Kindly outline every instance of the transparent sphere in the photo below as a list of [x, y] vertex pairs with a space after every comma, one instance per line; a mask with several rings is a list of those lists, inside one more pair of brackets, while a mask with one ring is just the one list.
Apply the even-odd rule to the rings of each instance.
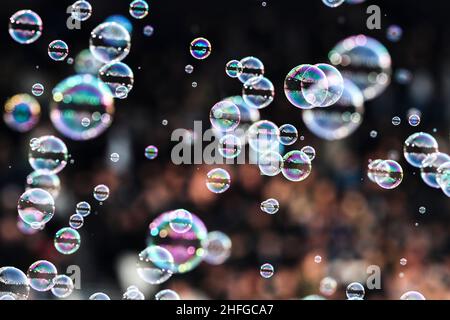
[[450, 156], [444, 153], [439, 152], [434, 154], [428, 155], [422, 162], [421, 171], [421, 175], [422, 179], [428, 186], [439, 189], [441, 187], [437, 180], [438, 168], [447, 162], [450, 162]]
[[58, 131], [68, 138], [75, 140], [87, 140], [95, 138], [102, 134], [112, 123], [114, 112], [114, 100], [111, 92], [107, 85], [92, 75], [85, 74], [72, 76], [59, 83], [53, 90], [53, 101], [50, 107], [50, 117], [53, 124]]
[[148, 159], [152, 160], [156, 158], [158, 154], [158, 148], [156, 146], [150, 145], [145, 148], [145, 157]]
[[4, 120], [8, 127], [16, 131], [21, 132], [25, 132], [29, 131], [35, 127], [39, 121], [41, 112], [41, 107], [37, 100], [32, 96], [28, 94], [18, 94], [13, 96], [7, 100], [4, 106]]
[[165, 289], [158, 292], [155, 296], [155, 300], [179, 300], [181, 299], [179, 295], [174, 291], [169, 289]]
[[226, 63], [225, 71], [227, 75], [228, 76], [232, 78], [236, 78], [240, 76], [240, 75], [243, 71], [243, 66], [241, 62], [237, 60], [231, 60]]
[[74, 289], [74, 284], [71, 278], [66, 275], [57, 275], [57, 276], [53, 278], [53, 286], [51, 290], [54, 296], [58, 297], [59, 298], [65, 298], [71, 295]]
[[242, 95], [244, 100], [247, 105], [253, 108], [262, 109], [266, 107], [271, 104], [274, 99], [275, 94], [275, 90], [273, 85], [271, 81], [264, 77], [255, 77], [251, 78], [244, 83], [243, 88]]
[[69, 226], [74, 229], [78, 229], [82, 227], [84, 223], [84, 219], [82, 215], [80, 214], [74, 214], [70, 216], [69, 221]]
[[420, 116], [416, 114], [413, 114], [408, 117], [408, 122], [411, 126], [415, 127], [419, 125], [421, 120]]
[[420, 292], [414, 291], [409, 291], [405, 293], [400, 297], [400, 300], [426, 300], [426, 299]]
[[252, 124], [249, 128], [247, 132], [247, 136], [248, 142], [251, 148], [255, 151], [261, 153], [277, 150], [279, 146], [279, 139], [280, 133], [279, 129], [273, 122], [266, 120], [262, 120]]
[[95, 187], [93, 193], [94, 198], [99, 201], [104, 201], [108, 199], [109, 195], [109, 189], [106, 185], [100, 184]]
[[92, 8], [91, 4], [87, 1], [83, 0], [79, 0], [72, 4], [71, 9], [71, 17], [78, 21], [85, 21], [91, 17], [92, 13]]
[[239, 81], [243, 83], [247, 81], [252, 78], [259, 78], [263, 77], [265, 70], [262, 61], [255, 57], [251, 56], [242, 59], [240, 62], [242, 66], [242, 71], [238, 77]]
[[363, 285], [357, 282], [353, 282], [348, 285], [346, 289], [346, 295], [349, 300], [357, 298], [358, 299], [363, 299], [365, 294], [365, 290]]
[[41, 96], [44, 92], [44, 86], [40, 83], [34, 83], [31, 90], [34, 96]]
[[291, 181], [303, 181], [308, 177], [311, 172], [312, 167], [311, 165], [311, 161], [307, 155], [303, 152], [298, 150], [294, 150], [285, 154], [283, 158], [283, 162], [281, 172], [285, 178]]
[[392, 119], [392, 124], [396, 126], [400, 125], [401, 121], [400, 117], [396, 116], [395, 115]]
[[300, 150], [305, 153], [311, 161], [315, 159], [316, 155], [316, 150], [311, 146], [305, 146]]
[[228, 132], [232, 131], [238, 127], [240, 120], [240, 110], [235, 104], [230, 101], [223, 100], [217, 103], [211, 108], [210, 113], [210, 121], [213, 127], [218, 130], [224, 132]]
[[192, 219], [192, 215], [188, 210], [182, 209], [178, 209], [173, 211], [172, 210], [169, 214], [169, 218], [170, 220], [169, 224], [173, 231], [177, 232], [178, 233], [185, 233], [189, 231], [191, 229], [193, 220]]
[[276, 199], [272, 198], [271, 198], [261, 202], [260, 207], [263, 212], [270, 214], [274, 214], [278, 212], [279, 208], [279, 203]]
[[260, 156], [258, 159], [258, 164], [260, 171], [263, 175], [272, 176], [278, 175], [281, 171], [283, 164], [283, 158], [278, 152], [274, 151], [268, 151]]
[[90, 204], [84, 201], [77, 203], [76, 208], [76, 213], [79, 214], [84, 217], [88, 216], [91, 212], [91, 208]]
[[66, 42], [65, 42], [61, 40], [53, 40], [48, 46], [48, 54], [51, 59], [55, 61], [61, 61], [65, 59], [68, 56], [69, 52], [69, 48]]
[[270, 263], [266, 263], [262, 265], [261, 264], [260, 270], [260, 274], [263, 278], [267, 279], [272, 277], [274, 273], [274, 268]]
[[216, 194], [222, 193], [229, 189], [231, 183], [231, 179], [230, 174], [225, 170], [220, 168], [216, 168], [211, 170], [207, 173], [206, 182], [207, 189]]
[[154, 32], [154, 30], [153, 26], [149, 25], [146, 25], [143, 30], [144, 35], [148, 37], [152, 36]]
[[63, 228], [56, 232], [54, 240], [54, 245], [58, 252], [65, 255], [69, 255], [75, 253], [79, 249], [81, 242], [81, 238], [78, 232], [71, 228], [67, 227]]
[[280, 136], [279, 137], [279, 142], [284, 145], [291, 145], [295, 143], [297, 141], [298, 137], [298, 132], [295, 126], [294, 126], [290, 124], [285, 124], [279, 127]]
[[192, 56], [196, 59], [202, 60], [207, 58], [211, 53], [212, 47], [211, 48], [211, 44], [206, 38], [200, 37], [193, 40], [190, 45], [190, 52]]
[[138, 19], [142, 19], [148, 15], [149, 7], [148, 3], [146, 1], [142, 0], [135, 0], [130, 3], [129, 10], [130, 15], [134, 18]]
[[20, 10], [15, 13], [10, 17], [9, 26], [9, 33], [12, 38], [17, 42], [21, 44], [29, 44], [34, 42], [40, 37], [42, 33], [43, 25], [42, 21], [39, 15], [33, 11], [29, 10]]
[[373, 182], [376, 183], [375, 176], [378, 174], [377, 167], [383, 160], [381, 159], [375, 159], [377, 160], [372, 160], [368, 165], [368, 169], [367, 174], [368, 178]]
[[131, 45], [131, 38], [129, 32], [121, 24], [114, 22], [104, 22], [92, 30], [90, 40], [90, 50], [93, 56], [98, 60], [104, 63], [108, 63], [114, 61], [121, 61], [128, 55]]
[[34, 263], [28, 268], [27, 275], [30, 285], [34, 290], [44, 292], [42, 291], [47, 291], [51, 289], [54, 285], [53, 281], [57, 274], [57, 270], [55, 266], [50, 262], [46, 260], [39, 260]]
[[16, 300], [24, 300], [28, 299], [30, 288], [29, 281], [26, 275], [20, 270], [14, 267], [10, 266], [0, 267], [0, 297], [7, 295], [11, 296]]
[[391, 25], [387, 28], [386, 35], [387, 39], [392, 42], [398, 42], [401, 38], [403, 34], [403, 31], [401, 27], [397, 25]]
[[322, 0], [323, 3], [327, 6], [331, 8], [334, 8], [339, 6], [345, 2], [345, 0]]
[[376, 173], [374, 177], [375, 177], [375, 182], [381, 187], [385, 189], [393, 189], [397, 187], [402, 181], [403, 177], [403, 172], [402, 168], [399, 163], [393, 160], [384, 160], [377, 165], [375, 169]]
[[232, 159], [237, 157], [240, 153], [242, 148], [242, 144], [240, 139], [234, 135], [232, 134], [226, 134], [219, 139], [218, 152], [219, 150], [220, 155], [227, 159]]
[[104, 293], [99, 292], [97, 293], [92, 294], [89, 298], [89, 300], [111, 300], [109, 296], [108, 295]]
[[424, 159], [428, 156], [438, 153], [438, 144], [434, 137], [427, 133], [422, 132], [418, 132], [411, 135], [405, 140], [403, 148], [403, 153], [405, 158], [409, 164], [415, 167], [420, 168]]
[[99, 79], [103, 81], [106, 85], [107, 84], [111, 92], [117, 97], [117, 89], [120, 87], [125, 87], [127, 90], [127, 94], [133, 87], [134, 80], [134, 76], [133, 72], [129, 66], [124, 63], [120, 62], [113, 62], [105, 65], [99, 69]]
[[152, 245], [143, 250], [139, 255], [139, 260], [137, 264], [137, 272], [141, 279], [150, 284], [160, 284], [168, 280], [172, 276], [174, 269], [174, 259], [171, 253], [166, 249], [160, 246]]
[[330, 296], [334, 294], [336, 292], [337, 286], [337, 282], [334, 278], [328, 277], [326, 277], [321, 280], [319, 289], [322, 294], [326, 296]]
[[30, 140], [30, 148], [28, 156], [29, 163], [34, 170], [44, 170], [50, 173], [57, 173], [61, 171], [67, 164], [68, 156], [68, 151], [66, 146], [64, 142], [60, 139], [54, 136], [44, 136], [35, 139], [31, 142]]
[[31, 226], [36, 229], [41, 226], [45, 225], [49, 221], [51, 220], [55, 212], [55, 205], [54, 200], [50, 193], [42, 189], [37, 188], [33, 188], [26, 191], [20, 196], [17, 207], [20, 218], [27, 224]]
[[213, 231], [209, 232], [206, 238], [202, 240], [201, 244], [206, 252], [203, 260], [210, 264], [215, 265], [219, 265], [225, 262], [229, 258], [231, 254], [232, 242], [230, 238], [224, 233], [219, 231]]

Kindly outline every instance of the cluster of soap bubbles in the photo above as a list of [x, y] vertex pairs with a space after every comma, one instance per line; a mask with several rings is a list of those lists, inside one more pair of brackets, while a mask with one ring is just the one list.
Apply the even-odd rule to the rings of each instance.
[[422, 132], [418, 132], [411, 135], [405, 140], [403, 148], [403, 153], [406, 160], [412, 167], [420, 168], [421, 178], [427, 185], [433, 188], [440, 189], [450, 198], [450, 181], [449, 177], [450, 173], [450, 157], [449, 155], [438, 150], [438, 144], [435, 138], [430, 134]]
[[368, 166], [368, 170], [367, 175], [370, 180], [375, 183], [381, 187], [385, 189], [393, 189], [400, 185], [403, 179], [403, 170], [399, 163], [393, 160], [387, 160], [377, 159], [370, 162]]

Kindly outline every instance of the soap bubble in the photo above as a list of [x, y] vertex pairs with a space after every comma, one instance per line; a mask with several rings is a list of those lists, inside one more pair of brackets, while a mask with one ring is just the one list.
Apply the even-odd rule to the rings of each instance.
[[209, 190], [214, 193], [219, 194], [217, 193], [222, 193], [229, 189], [231, 182], [231, 178], [229, 174], [226, 170], [220, 168], [216, 168], [211, 170], [207, 173], [206, 185], [208, 189]]
[[77, 203], [76, 208], [76, 213], [79, 214], [84, 217], [88, 216], [91, 212], [91, 208], [90, 204], [84, 201]]
[[397, 187], [402, 181], [403, 177], [403, 171], [401, 166], [396, 161], [392, 160], [384, 160], [379, 163], [376, 167], [375, 181], [379, 186], [385, 189], [393, 189]]
[[104, 201], [108, 199], [109, 195], [109, 189], [106, 185], [102, 184], [95, 186], [93, 193], [94, 198], [99, 201]]
[[420, 120], [421, 120], [420, 116], [416, 114], [413, 114], [408, 117], [408, 122], [411, 126], [415, 127], [419, 125], [420, 124]]
[[242, 95], [244, 100], [247, 105], [253, 108], [260, 109], [264, 108], [271, 104], [274, 99], [275, 92], [272, 82], [268, 79], [264, 77], [255, 77], [251, 78], [244, 83], [243, 88]]
[[[109, 86], [110, 91], [116, 96], [114, 97], [123, 98], [124, 96], [123, 92], [126, 92], [126, 96], [133, 87], [134, 81], [134, 76], [133, 72], [129, 66], [124, 63], [120, 62], [113, 62], [105, 65], [99, 69], [99, 79]], [[119, 95], [117, 91], [120, 87]], [[126, 91], [122, 89], [125, 87]]]
[[148, 159], [152, 160], [156, 158], [158, 154], [158, 148], [156, 146], [150, 145], [145, 148], [145, 157]]
[[294, 150], [285, 154], [283, 158], [283, 163], [281, 171], [285, 178], [291, 181], [303, 181], [308, 177], [311, 172], [311, 162], [308, 156], [304, 152], [296, 150]]
[[104, 293], [99, 292], [97, 293], [92, 294], [89, 298], [89, 300], [111, 300], [109, 296], [108, 295]]
[[160, 284], [168, 280], [172, 276], [174, 268], [174, 259], [171, 253], [166, 249], [160, 246], [152, 245], [143, 250], [139, 255], [139, 260], [137, 266], [137, 272], [141, 279], [150, 284]]
[[271, 198], [262, 202], [260, 206], [261, 210], [266, 213], [270, 214], [274, 214], [278, 212], [279, 208], [279, 202], [275, 199]]
[[334, 67], [328, 64], [321, 63], [314, 65], [319, 69], [325, 74], [327, 81], [328, 87], [326, 96], [325, 100], [321, 103], [320, 107], [327, 107], [332, 105], [336, 103], [341, 97], [344, 90], [344, 80], [340, 72]]
[[53, 279], [57, 276], [57, 270], [55, 266], [51, 262], [44, 260], [40, 260], [33, 263], [28, 269], [27, 274], [28, 280], [29, 278], [30, 285], [34, 290], [41, 291], [47, 291], [51, 289], [54, 285]]
[[59, 194], [61, 187], [61, 183], [59, 177], [55, 174], [50, 173], [45, 170], [37, 170], [29, 174], [26, 179], [26, 191], [31, 189], [36, 188], [42, 189], [50, 193], [53, 198], [57, 198]]
[[72, 18], [78, 21], [85, 21], [89, 19], [91, 17], [92, 13], [92, 8], [91, 4], [87, 1], [83, 0], [79, 0], [72, 4], [71, 9], [71, 14]]
[[300, 150], [305, 153], [311, 161], [315, 159], [316, 155], [316, 153], [315, 149], [311, 146], [305, 146]]
[[120, 157], [118, 153], [112, 153], [110, 156], [110, 160], [115, 163], [119, 161], [120, 159]]
[[424, 159], [428, 156], [438, 153], [438, 144], [434, 137], [429, 134], [421, 132], [419, 132], [411, 135], [405, 140], [403, 150], [404, 156], [408, 163], [415, 167], [420, 168]]
[[61, 40], [53, 40], [48, 46], [48, 54], [51, 59], [57, 61], [61, 61], [65, 59], [68, 55], [69, 53], [69, 49], [67, 43]]
[[262, 120], [252, 124], [249, 128], [247, 132], [248, 143], [252, 149], [260, 153], [264, 153], [276, 149], [278, 146], [278, 141], [280, 134], [279, 128], [272, 122], [267, 120]]
[[190, 45], [190, 52], [193, 57], [200, 60], [205, 59], [211, 54], [212, 46], [211, 48], [211, 43], [205, 38], [200, 37], [193, 40]]
[[33, 84], [31, 91], [34, 96], [41, 96], [44, 92], [44, 86], [40, 83], [37, 83]]
[[154, 32], [154, 28], [150, 25], [146, 25], [143, 30], [144, 35], [148, 37], [152, 36]]
[[400, 117], [396, 116], [395, 115], [392, 119], [392, 124], [396, 126], [400, 125], [401, 121]]
[[392, 42], [398, 42], [401, 38], [403, 34], [403, 31], [401, 27], [397, 25], [391, 25], [387, 28], [386, 35], [388, 40]]
[[345, 2], [345, 0], [322, 0], [323, 3], [327, 6], [331, 8], [334, 8], [339, 6]]
[[158, 292], [155, 296], [155, 300], [179, 300], [181, 299], [179, 295], [174, 291], [169, 289], [165, 289]]
[[363, 299], [365, 294], [365, 290], [363, 285], [357, 282], [353, 282], [348, 285], [346, 289], [346, 295], [349, 300], [352, 299], [356, 298], [359, 299]]
[[42, 189], [37, 188], [33, 188], [26, 191], [20, 196], [17, 207], [20, 218], [26, 223], [36, 229], [40, 226], [45, 224], [52, 219], [55, 211], [55, 205], [53, 197], [46, 191]]
[[421, 169], [421, 176], [423, 181], [429, 186], [437, 189], [441, 188], [437, 180], [437, 171], [439, 167], [445, 163], [450, 161], [450, 156], [444, 153], [438, 152], [440, 153], [435, 153], [427, 156], [422, 162]]
[[14, 267], [10, 266], [0, 267], [0, 296], [8, 295], [12, 296], [16, 300], [24, 300], [28, 299], [30, 289], [28, 277], [20, 270]]
[[271, 264], [267, 263], [266, 263], [262, 265], [261, 264], [260, 270], [260, 274], [262, 277], [267, 279], [272, 277], [274, 273], [274, 268]]
[[73, 75], [59, 83], [53, 90], [53, 102], [51, 105], [50, 117], [53, 124], [57, 130], [67, 137], [74, 140], [87, 140], [95, 138], [102, 134], [112, 123], [114, 112], [114, 100], [112, 94], [107, 85], [92, 75]]
[[320, 291], [323, 295], [328, 296], [329, 296], [333, 295], [336, 291], [337, 286], [337, 282], [334, 278], [328, 277], [326, 277], [322, 279], [320, 283]]
[[405, 293], [400, 297], [400, 300], [426, 300], [426, 299], [420, 292], [414, 291], [409, 291]]
[[96, 59], [104, 63], [108, 63], [112, 61], [119, 61], [124, 59], [129, 54], [131, 43], [130, 34], [121, 24], [114, 22], [104, 22], [92, 30], [90, 40], [90, 51]]
[[377, 167], [383, 160], [381, 159], [377, 159], [369, 162], [368, 167], [367, 175], [370, 180], [375, 183], [376, 183], [375, 176], [378, 174]]
[[130, 3], [129, 10], [130, 15], [134, 18], [138, 19], [142, 19], [147, 16], [149, 10], [149, 6], [147, 2], [143, 0], [135, 0]]
[[217, 103], [211, 108], [210, 113], [210, 121], [213, 127], [223, 132], [227, 132], [235, 130], [239, 124], [240, 120], [240, 111], [238, 107], [233, 103], [226, 100], [224, 100]]
[[232, 134], [226, 134], [219, 139], [218, 151], [224, 158], [228, 159], [232, 159], [238, 157], [241, 151], [242, 147], [242, 145], [241, 140], [234, 135]]
[[225, 233], [218, 231], [209, 232], [206, 238], [202, 240], [202, 246], [206, 251], [205, 255], [203, 259], [208, 263], [214, 265], [219, 265], [223, 263], [230, 257], [232, 244], [231, 240]]
[[34, 42], [41, 36], [43, 27], [42, 21], [39, 15], [33, 11], [29, 10], [20, 10], [15, 13], [10, 17], [9, 26], [9, 33], [12, 38], [17, 42], [21, 44], [29, 44]]
[[278, 152], [274, 151], [268, 151], [260, 156], [258, 160], [258, 165], [260, 170], [263, 175], [272, 176], [278, 175], [281, 171], [283, 163], [283, 158]]
[[237, 78], [243, 71], [243, 66], [241, 62], [237, 60], [231, 60], [227, 62], [225, 69], [226, 74], [230, 77], [233, 78]]
[[365, 100], [370, 100], [380, 95], [386, 89], [390, 82], [391, 72], [391, 58], [386, 48], [378, 41], [370, 37], [361, 34], [361, 35], [352, 36], [345, 39], [338, 43], [330, 52], [328, 56], [332, 64], [339, 67], [343, 77], [350, 80], [356, 84], [363, 93]]
[[84, 219], [82, 215], [78, 214], [72, 214], [69, 219], [69, 223], [70, 227], [74, 229], [78, 229], [82, 227], [84, 223]]
[[279, 134], [279, 142], [284, 145], [291, 145], [295, 143], [297, 141], [298, 137], [298, 132], [295, 126], [294, 126], [290, 124], [285, 124], [279, 127], [280, 136]]
[[30, 130], [35, 127], [38, 122], [40, 117], [41, 109], [40, 105], [36, 99], [30, 95], [26, 94], [17, 94], [7, 100], [4, 106], [4, 120], [7, 125], [12, 129], [19, 132], [26, 132]]
[[81, 238], [78, 232], [71, 228], [67, 227], [63, 228], [56, 232], [54, 240], [54, 245], [58, 252], [65, 255], [69, 255], [74, 253], [80, 248]]
[[122, 297], [123, 300], [145, 300], [145, 297], [143, 293], [137, 288], [133, 286], [132, 286], [126, 290]]
[[242, 59], [240, 62], [242, 66], [242, 71], [238, 78], [240, 82], [244, 83], [250, 79], [253, 78], [259, 78], [263, 77], [265, 71], [264, 68], [262, 61], [255, 57], [251, 56]]
[[194, 70], [194, 67], [191, 65], [189, 64], [185, 66], [185, 71], [187, 74], [191, 74]]
[[57, 173], [61, 171], [67, 164], [68, 156], [68, 151], [66, 146], [64, 142], [60, 139], [54, 136], [43, 136], [34, 140], [32, 146], [30, 143], [30, 150], [28, 155], [28, 159], [31, 166], [34, 170], [45, 170], [50, 173]]
[[172, 230], [178, 233], [185, 233], [189, 231], [191, 229], [192, 225], [192, 216], [190, 212], [184, 209], [178, 209], [173, 211], [172, 210], [169, 214], [169, 218], [170, 220], [169, 224]]
[[54, 296], [58, 297], [59, 298], [65, 298], [71, 295], [74, 289], [74, 284], [71, 278], [66, 275], [57, 275], [53, 280], [53, 286], [51, 290]]
[[407, 259], [403, 258], [401, 258], [400, 261], [400, 265], [405, 266], [407, 263]]

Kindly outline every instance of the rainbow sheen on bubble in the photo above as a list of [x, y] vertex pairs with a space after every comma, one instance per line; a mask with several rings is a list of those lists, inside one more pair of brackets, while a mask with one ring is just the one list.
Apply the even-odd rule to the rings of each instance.
[[226, 100], [224, 100], [217, 103], [211, 108], [210, 113], [210, 121], [213, 127], [220, 131], [225, 132], [233, 131], [239, 125], [240, 119], [240, 111], [238, 107], [233, 103]]
[[196, 59], [202, 60], [207, 58], [211, 54], [211, 50], [212, 50], [211, 44], [206, 38], [200, 37], [193, 40], [192, 41], [190, 45], [190, 52], [192, 56]]
[[55, 61], [61, 61], [65, 59], [68, 56], [69, 52], [69, 48], [67, 44], [67, 43], [62, 40], [53, 40], [48, 46], [48, 54], [51, 59]]
[[241, 151], [242, 147], [241, 139], [232, 134], [226, 134], [219, 139], [218, 151], [222, 157], [226, 158], [227, 159], [232, 159], [238, 157]]
[[263, 64], [261, 60], [255, 57], [251, 56], [244, 58], [240, 60], [240, 62], [242, 66], [242, 71], [238, 77], [239, 81], [243, 83], [247, 82], [249, 79], [254, 78], [262, 78], [265, 72], [264, 64]]
[[336, 103], [341, 97], [343, 93], [344, 89], [344, 80], [340, 72], [334, 67], [328, 64], [323, 63], [314, 65], [319, 69], [325, 74], [327, 81], [328, 87], [326, 96], [324, 100], [320, 105], [320, 107], [328, 107]]
[[57, 270], [53, 263], [46, 260], [39, 260], [34, 263], [28, 268], [27, 275], [30, 285], [34, 290], [43, 292], [51, 289], [54, 285], [53, 279], [57, 276]]
[[152, 160], [156, 158], [158, 154], [158, 148], [156, 146], [150, 145], [145, 148], [145, 153], [144, 151], [145, 156], [147, 159]]
[[139, 254], [139, 258], [137, 264], [137, 272], [141, 279], [150, 284], [160, 284], [166, 281], [171, 277], [174, 272], [176, 268], [175, 264], [174, 259], [171, 252], [166, 248], [162, 246], [156, 245], [151, 244]]
[[206, 185], [208, 189], [212, 192], [217, 194], [222, 193], [229, 189], [231, 182], [231, 178], [229, 173], [225, 170], [221, 168], [216, 168], [211, 170], [207, 173], [206, 180]]
[[65, 255], [69, 255], [75, 253], [79, 249], [81, 242], [81, 238], [79, 232], [69, 227], [65, 227], [56, 232], [54, 239], [54, 245], [57, 251]]
[[8, 30], [11, 37], [17, 42], [21, 44], [29, 44], [35, 42], [42, 34], [43, 24], [41, 19], [38, 14], [31, 10], [20, 10], [15, 13], [10, 17], [9, 26]]
[[262, 109], [266, 107], [271, 104], [274, 99], [275, 93], [274, 87], [271, 81], [264, 77], [255, 77], [251, 78], [244, 83], [243, 88], [242, 95], [245, 102], [250, 107], [258, 109]]
[[16, 300], [24, 300], [28, 299], [30, 288], [29, 281], [26, 275], [20, 270], [14, 267], [10, 266], [0, 267], [0, 296], [8, 295], [12, 297]]
[[68, 151], [66, 146], [64, 142], [60, 139], [54, 136], [50, 135], [32, 139], [30, 142], [30, 147], [28, 157], [29, 162], [31, 166], [34, 170], [45, 170], [50, 173], [57, 173], [64, 169], [67, 164], [68, 158]]
[[39, 121], [40, 117], [41, 109], [40, 105], [36, 99], [30, 95], [26, 94], [17, 94], [7, 100], [4, 106], [4, 120], [8, 127], [16, 131], [21, 132], [26, 132], [34, 128]]
[[381, 187], [385, 189], [393, 189], [400, 185], [402, 181], [403, 177], [403, 170], [400, 164], [393, 160], [384, 160], [379, 163], [375, 168], [375, 172], [374, 177], [376, 183]]
[[124, 63], [120, 62], [113, 62], [103, 66], [99, 70], [99, 79], [108, 85], [111, 92], [114, 96], [120, 98], [124, 98], [117, 89], [124, 87], [126, 90], [126, 96], [130, 92], [133, 87], [134, 81], [134, 76], [133, 72], [129, 66]]
[[93, 56], [98, 60], [104, 63], [108, 63], [114, 61], [121, 61], [128, 55], [131, 45], [131, 40], [130, 33], [121, 24], [114, 22], [104, 22], [92, 30], [89, 44], [90, 44], [89, 48]]
[[132, 17], [136, 19], [142, 19], [148, 15], [149, 10], [149, 6], [147, 2], [143, 0], [135, 0], [130, 3], [129, 10], [129, 12]]
[[283, 162], [281, 171], [284, 177], [289, 180], [296, 182], [305, 180], [311, 172], [312, 167], [310, 158], [303, 152], [298, 150], [294, 150], [285, 154], [283, 158]]
[[294, 126], [290, 124], [285, 124], [279, 127], [280, 136], [279, 134], [279, 142], [284, 145], [291, 145], [295, 143], [297, 141], [298, 137], [298, 132], [295, 126]]
[[261, 174], [269, 176], [273, 176], [278, 175], [281, 171], [283, 164], [283, 158], [280, 154], [279, 152], [273, 151], [268, 151], [264, 153], [258, 158], [258, 164]]
[[74, 2], [71, 7], [71, 14], [72, 18], [78, 21], [85, 21], [91, 17], [92, 13], [92, 8], [91, 4], [87, 1], [83, 0], [79, 0], [79, 1]]
[[69, 276], [62, 274], [63, 275], [58, 275], [54, 278], [53, 279], [53, 286], [51, 289], [52, 294], [57, 297], [60, 298], [65, 298], [71, 295], [74, 289], [74, 284], [72, 280]]
[[237, 78], [243, 71], [243, 66], [241, 62], [237, 60], [231, 60], [227, 62], [225, 68], [226, 75], [232, 78]]
[[50, 173], [45, 170], [36, 170], [29, 174], [26, 179], [26, 190], [37, 188], [42, 189], [50, 193], [53, 198], [57, 198], [59, 194], [61, 187], [61, 183], [59, 178], [56, 174]]
[[20, 218], [27, 224], [31, 226], [36, 229], [40, 226], [44, 225], [51, 220], [55, 212], [55, 205], [53, 197], [47, 191], [37, 188], [26, 190], [21, 196], [20, 196], [17, 207]]

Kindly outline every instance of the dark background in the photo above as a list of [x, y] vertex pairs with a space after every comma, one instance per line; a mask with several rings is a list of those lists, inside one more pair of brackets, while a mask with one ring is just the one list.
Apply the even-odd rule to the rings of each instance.
[[[339, 287], [332, 299], [344, 299], [346, 285], [353, 281], [365, 282], [367, 265], [379, 265], [382, 271], [382, 289], [366, 292], [369, 299], [397, 299], [407, 290], [418, 290], [431, 299], [449, 299], [449, 202], [443, 193], [424, 185], [418, 171], [407, 164], [402, 155], [403, 140], [417, 130], [433, 133], [442, 152], [449, 152], [450, 94], [450, 21], [447, 1], [373, 1], [331, 9], [324, 6], [320, 0], [298, 1], [268, 1], [264, 8], [259, 1], [150, 1], [150, 14], [143, 20], [133, 19], [128, 12], [129, 1], [92, 1], [93, 14], [78, 31], [66, 28], [66, 9], [73, 1], [17, 1], [2, 1], [0, 39], [0, 96], [3, 101], [16, 93], [29, 92], [33, 82], [43, 82], [46, 92], [38, 99], [43, 110], [39, 125], [29, 133], [20, 134], [11, 130], [3, 123], [0, 128], [0, 266], [12, 265], [24, 270], [37, 259], [49, 259], [63, 273], [68, 265], [80, 265], [82, 272], [82, 290], [74, 293], [72, 298], [82, 298], [101, 290], [118, 299], [128, 285], [138, 284], [149, 299], [157, 288], [137, 282], [133, 258], [144, 248], [148, 225], [158, 214], [170, 209], [185, 208], [198, 215], [210, 230], [222, 230], [233, 239], [232, 257], [221, 267], [203, 264], [188, 274], [174, 276], [160, 287], [176, 289], [183, 298], [282, 299], [299, 298], [319, 292], [319, 282], [325, 275], [338, 279]], [[208, 110], [222, 98], [241, 93], [241, 83], [224, 75], [225, 62], [250, 55], [258, 57], [265, 63], [266, 74], [275, 85], [276, 99], [260, 116], [279, 125], [289, 122], [295, 125], [304, 139], [293, 146], [299, 149], [305, 145], [313, 145], [317, 152], [311, 176], [302, 183], [289, 182], [282, 177], [266, 178], [260, 176], [257, 167], [249, 165], [229, 167], [232, 178], [232, 188], [220, 196], [206, 190], [204, 179], [210, 167], [202, 165], [173, 166], [170, 160], [170, 135], [175, 128], [192, 129], [194, 120], [203, 120], [205, 129], [209, 127]], [[381, 96], [367, 103], [363, 125], [351, 137], [335, 142], [325, 142], [308, 131], [301, 119], [301, 111], [290, 105], [283, 93], [283, 80], [290, 69], [299, 64], [326, 62], [329, 50], [344, 37], [360, 33], [371, 35], [385, 44], [392, 57], [394, 71], [404, 67], [413, 73], [415, 79], [407, 86], [394, 81]], [[131, 52], [124, 60], [134, 71], [136, 84], [126, 100], [117, 100], [114, 123], [106, 133], [91, 141], [75, 142], [63, 137], [54, 130], [47, 116], [51, 90], [59, 81], [75, 73], [72, 64], [52, 61], [47, 54], [48, 43], [58, 38], [68, 42], [71, 57], [88, 47], [90, 31], [111, 14], [123, 14], [133, 23]], [[60, 172], [63, 188], [57, 202], [56, 215], [43, 232], [24, 236], [17, 228], [17, 199], [23, 191], [26, 176], [32, 171], [27, 160], [29, 138], [50, 133], [64, 138], [74, 162]], [[100, 182], [110, 186], [111, 195], [104, 205], [96, 207], [81, 230], [82, 246], [74, 256], [60, 256], [53, 247], [53, 235], [59, 228], [65, 226], [78, 201], [86, 200], [93, 205], [92, 190]], [[402, 184], [394, 190], [384, 191], [366, 179], [368, 159], [384, 158], [396, 151], [405, 174]], [[32, 45], [20, 45], [12, 40], [7, 29], [9, 16], [20, 9], [32, 9], [40, 15], [44, 23], [43, 35]], [[193, 60], [188, 51], [190, 41], [200, 35], [212, 42], [212, 55], [203, 61]], [[382, 12], [382, 30], [367, 30], [365, 10], [369, 4], [379, 4]], [[282, 209], [274, 216], [264, 215], [259, 208], [260, 202], [270, 197], [277, 198]], [[405, 33], [399, 43], [391, 43], [386, 38], [386, 28], [391, 24], [399, 24]], [[416, 129], [407, 124], [407, 110], [417, 107], [422, 113], [422, 122]], [[274, 277], [266, 281], [259, 276], [259, 265], [271, 262], [276, 270]], [[144, 157], [144, 149], [150, 143], [159, 147], [159, 157], [151, 162]], [[142, 30], [148, 23], [156, 29], [151, 37], [144, 36]], [[118, 152], [121, 158], [117, 164], [108, 160], [111, 152]], [[403, 123], [395, 128], [390, 120], [398, 114]], [[194, 73], [186, 74], [184, 70], [186, 64], [194, 65]], [[53, 298], [49, 295], [33, 293], [34, 298]], [[398, 261], [404, 257], [409, 263], [402, 268]], [[313, 263], [316, 255], [323, 256], [320, 264]], [[419, 206], [427, 207], [424, 215], [419, 214]], [[375, 139], [368, 134], [372, 130], [379, 132]]]

